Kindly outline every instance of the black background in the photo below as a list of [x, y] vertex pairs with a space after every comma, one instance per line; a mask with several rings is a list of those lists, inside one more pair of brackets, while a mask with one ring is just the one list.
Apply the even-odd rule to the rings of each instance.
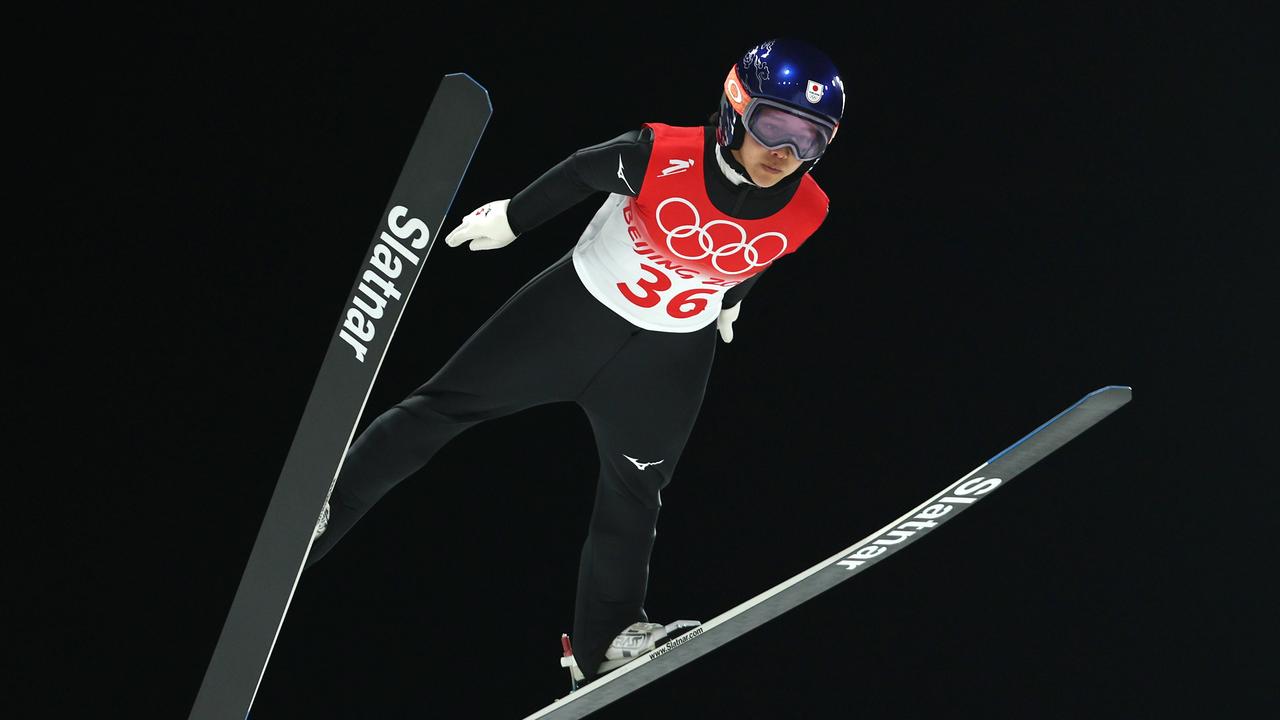
[[[12, 271], [40, 288], [13, 305], [10, 351], [38, 367], [10, 378], [20, 439], [14, 486], [38, 492], [10, 507], [42, 530], [11, 546], [24, 592], [50, 619], [12, 618], [40, 638], [7, 682], [41, 693], [49, 714], [184, 718], [199, 686], [336, 320], [441, 75], [466, 71], [489, 90], [495, 111], [443, 231], [479, 204], [511, 196], [572, 151], [650, 121], [699, 125], [714, 108], [727, 67], [757, 41], [792, 32], [827, 50], [841, 68], [849, 99], [841, 134], [814, 174], [831, 199], [830, 218], [802, 250], [776, 265], [746, 299], [732, 345], [720, 344], [705, 404], [662, 511], [646, 608], [653, 619], [710, 618], [863, 538], [1097, 387], [1130, 384], [1134, 401], [961, 517], [903, 553], [602, 711], [599, 717], [1203, 717], [1274, 702], [1274, 534], [1277, 505], [1273, 415], [1278, 214], [1275, 28], [1262, 13], [1210, 4], [929, 8], [786, 4], [666, 12], [646, 5], [562, 11], [484, 6], [449, 16], [424, 3], [391, 8], [320, 6], [293, 14], [246, 9], [72, 12], [33, 26], [21, 118], [33, 121], [31, 182], [34, 257]], [[598, 465], [589, 424], [575, 405], [544, 406], [468, 430], [381, 504], [299, 585], [255, 704], [254, 718], [523, 717], [567, 691], [557, 638], [571, 627], [573, 588]], [[426, 380], [511, 293], [573, 244], [603, 195], [575, 207], [497, 252], [433, 248], [370, 397], [361, 426]]]

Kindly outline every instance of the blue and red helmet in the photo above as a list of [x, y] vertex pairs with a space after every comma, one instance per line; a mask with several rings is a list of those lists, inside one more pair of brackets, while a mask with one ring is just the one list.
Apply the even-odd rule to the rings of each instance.
[[750, 50], [730, 70], [725, 80], [720, 105], [717, 139], [722, 146], [733, 149], [741, 147], [746, 132], [763, 146], [773, 148], [788, 146], [798, 159], [813, 164], [820, 158], [836, 134], [844, 111], [845, 95], [838, 69], [827, 55], [806, 42], [792, 38], [777, 38], [760, 44]]

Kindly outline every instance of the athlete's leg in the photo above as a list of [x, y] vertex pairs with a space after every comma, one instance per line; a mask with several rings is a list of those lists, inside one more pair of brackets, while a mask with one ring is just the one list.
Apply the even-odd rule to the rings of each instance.
[[593, 678], [611, 640], [631, 623], [648, 619], [643, 608], [648, 578], [648, 568], [661, 503], [660, 490], [670, 482], [701, 405], [715, 350], [714, 325], [694, 333], [683, 334], [640, 331], [592, 382], [579, 400], [589, 417], [598, 442], [601, 465], [593, 512], [580, 560], [573, 637], [575, 658], [588, 681]]
[[598, 368], [626, 340], [624, 325], [584, 291], [567, 255], [524, 286], [490, 317], [430, 380], [370, 423], [349, 449], [330, 500], [330, 517], [325, 532], [314, 542], [307, 567], [321, 559], [366, 512], [394, 486], [426, 464], [445, 443], [472, 425], [543, 403], [573, 399]]

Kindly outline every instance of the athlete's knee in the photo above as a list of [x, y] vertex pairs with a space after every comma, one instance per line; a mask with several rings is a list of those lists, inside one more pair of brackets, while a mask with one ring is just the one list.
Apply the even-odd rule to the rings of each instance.
[[606, 478], [597, 491], [590, 524], [590, 534], [604, 543], [618, 543], [640, 547], [652, 544], [656, 531], [657, 520], [661, 510], [661, 502], [657, 493], [649, 494], [644, 490], [637, 491], [624, 482], [618, 483]]
[[407, 397], [392, 407], [390, 411], [395, 411], [404, 416], [404, 420], [427, 424], [443, 421], [448, 422], [448, 414], [440, 411], [439, 404], [433, 395], [415, 394]]
[[349, 465], [352, 470], [362, 462], [367, 462], [373, 459], [370, 455], [381, 458], [406, 452], [410, 452], [421, 443], [430, 423], [424, 422], [420, 416], [396, 404], [374, 419], [364, 431], [357, 437], [348, 454], [348, 463], [344, 463], [344, 475], [348, 470]]
[[398, 410], [412, 420], [424, 425], [436, 425], [440, 424], [461, 425], [471, 424], [487, 418], [488, 413], [476, 402], [477, 397], [466, 393], [451, 391], [419, 390], [395, 405], [391, 410]]
[[632, 467], [625, 461], [620, 465], [615, 465], [616, 476], [621, 487], [633, 501], [648, 509], [655, 510], [661, 507], [661, 491], [669, 485], [673, 476], [674, 466], [661, 468], [651, 467]]

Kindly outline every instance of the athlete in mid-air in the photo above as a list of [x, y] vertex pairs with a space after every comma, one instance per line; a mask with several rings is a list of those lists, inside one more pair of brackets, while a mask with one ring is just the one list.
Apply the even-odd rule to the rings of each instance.
[[717, 331], [729, 343], [747, 291], [774, 261], [799, 249], [826, 218], [829, 200], [809, 173], [834, 137], [844, 109], [844, 88], [831, 58], [804, 41], [783, 37], [754, 46], [728, 71], [718, 111], [706, 126], [683, 127], [651, 122], [607, 142], [577, 150], [513, 197], [480, 206], [445, 238], [451, 248], [470, 242], [471, 250], [498, 249], [596, 192], [609, 195], [571, 250], [520, 288], [479, 328], [429, 381], [377, 418], [351, 445], [317, 531], [307, 567], [318, 561], [392, 487], [425, 465], [446, 442], [478, 423], [550, 402], [575, 401], [586, 411], [599, 448], [600, 472], [589, 529], [581, 552], [570, 654], [566, 637], [565, 660], [578, 687], [627, 662], [692, 622], [650, 623], [643, 606], [663, 489], [671, 480], [702, 403], [714, 355]]

